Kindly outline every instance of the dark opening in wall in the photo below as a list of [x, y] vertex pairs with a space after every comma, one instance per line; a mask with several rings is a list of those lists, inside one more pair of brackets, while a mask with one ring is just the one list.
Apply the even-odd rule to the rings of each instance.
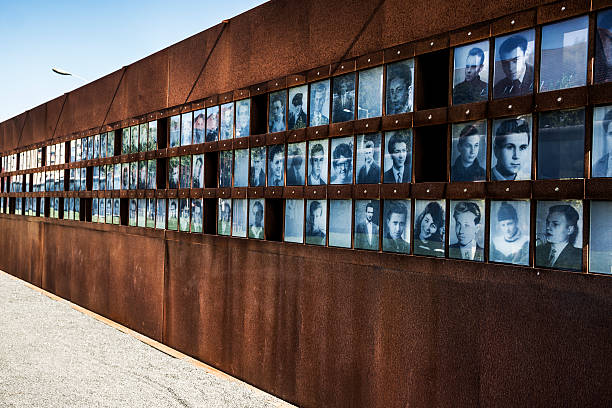
[[203, 199], [203, 210], [204, 218], [203, 229], [203, 233], [208, 234], [216, 234], [216, 223], [217, 217], [216, 213], [217, 207], [217, 199], [212, 198], [210, 199]]
[[447, 181], [447, 125], [438, 125], [436, 126], [431, 126], [415, 128], [415, 142], [414, 140], [415, 151], [419, 153], [414, 158], [414, 162], [415, 182], [443, 182]]
[[416, 109], [423, 110], [444, 107], [448, 106], [449, 78], [449, 65], [450, 49], [443, 50], [422, 55], [417, 57], [417, 69], [415, 81], [417, 85], [415, 88], [416, 92]]
[[122, 143], [122, 129], [118, 129], [114, 131], [114, 148], [113, 153], [114, 151], [114, 156], [118, 156], [121, 155]]
[[87, 191], [91, 191], [93, 186], [93, 166], [92, 168], [91, 166], [86, 168], [86, 189]]
[[44, 200], [44, 208], [42, 209], [44, 212], [44, 217], [50, 217], [50, 208], [51, 200], [55, 198], [52, 197], [49, 197]]
[[[41, 206], [41, 198], [39, 197], [37, 197], [33, 199], [37, 200], [36, 201], [36, 215], [38, 218], [41, 214], [41, 209], [40, 204]], [[63, 207], [63, 199], [63, 198], [60, 198], [60, 201]], [[62, 207], [62, 212], [63, 210], [63, 208]]]
[[[91, 217], [92, 213], [92, 199], [90, 198], [81, 198], [80, 209], [80, 220], [83, 221], [91, 222], [92, 221]], [[60, 209], [63, 207], [60, 201]]]
[[204, 184], [205, 188], [217, 188], [217, 171], [219, 163], [219, 152], [210, 152], [205, 154], [204, 163]]
[[168, 126], [169, 126], [169, 118], [162, 118], [157, 121], [157, 149], [163, 149], [167, 147], [168, 136], [169, 130]]
[[251, 98], [251, 129], [250, 133], [254, 135], [267, 133], [267, 110], [268, 94], [261, 94]]
[[62, 170], [59, 170], [64, 172], [64, 179], [63, 177], [64, 182], [63, 191], [69, 191], [70, 189], [70, 169], [66, 169]]
[[271, 241], [282, 241], [284, 200], [282, 199], [266, 199], [265, 208], [265, 239]]
[[157, 158], [156, 172], [156, 176], [157, 188], [162, 190], [167, 188], [168, 172], [168, 158]]
[[120, 201], [120, 224], [126, 226], [128, 225], [129, 217], [129, 199], [127, 198], [121, 198]]

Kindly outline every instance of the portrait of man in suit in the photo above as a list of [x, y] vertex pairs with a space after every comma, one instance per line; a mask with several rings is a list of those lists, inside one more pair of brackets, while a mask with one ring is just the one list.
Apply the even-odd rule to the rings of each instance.
[[[358, 163], [363, 162], [357, 174], [357, 184], [375, 184], [380, 183], [380, 150], [375, 143], [374, 139], [363, 136], [357, 138], [361, 140], [360, 147], [357, 152]], [[380, 145], [380, 135], [376, 133], [375, 137], [377, 137], [379, 142], [378, 146]]]
[[251, 214], [249, 220], [249, 238], [262, 239], [264, 238], [264, 227], [263, 223], [264, 219], [264, 211], [263, 200], [259, 199], [254, 199], [250, 201], [251, 203]]
[[310, 126], [317, 126], [329, 124], [328, 111], [329, 113], [329, 80], [325, 80], [311, 85], [310, 96], [311, 99]]
[[283, 91], [270, 94], [269, 124], [269, 133], [284, 131], [286, 130], [285, 123], [285, 105], [286, 91]]
[[284, 186], [284, 145], [274, 145], [269, 148], [269, 153], [268, 158], [269, 162], [268, 177], [268, 186]]
[[[571, 204], [556, 204], [549, 207], [545, 222], [545, 231], [543, 240], [539, 238], [536, 247], [535, 262], [536, 266], [577, 271], [582, 270], [582, 250], [574, 246], [576, 243], [580, 229], [578, 223], [580, 219], [580, 214]], [[538, 217], [541, 215], [542, 205], [541, 201], [538, 210]], [[536, 235], [540, 235], [539, 231]]]
[[[488, 96], [488, 82], [481, 80], [481, 73], [488, 64], [485, 57], [485, 52], [479, 47], [472, 47], [468, 52], [463, 69], [463, 81], [457, 83], [455, 77], [455, 85], [453, 89], [453, 104], [456, 105], [475, 102], [486, 101]], [[455, 58], [455, 76], [457, 76], [460, 65]], [[461, 55], [458, 51], [465, 47], [455, 48], [455, 53]], [[487, 42], [479, 45], [487, 46]]]
[[531, 175], [531, 148], [530, 150], [531, 135], [529, 123], [525, 120], [521, 118], [503, 119], [495, 131], [495, 137], [493, 143], [493, 156], [491, 162], [491, 179], [495, 181], [506, 180], [519, 180], [530, 179]]
[[333, 172], [332, 175], [331, 184], [352, 184], [353, 174], [353, 155], [352, 138], [341, 138], [332, 140], [332, 145], [336, 145], [333, 150], [332, 161]]
[[236, 137], [244, 137], [249, 135], [250, 130], [250, 99], [244, 99], [236, 102]]
[[461, 130], [456, 143], [456, 148], [453, 149], [453, 154], [456, 158], [454, 163], [451, 168], [451, 181], [480, 181], [485, 180], [485, 171], [478, 158], [481, 148], [486, 151], [484, 144], [484, 138], [478, 126], [474, 124], [469, 124], [465, 125], [458, 125], [463, 127]]
[[326, 205], [324, 200], [308, 200], [307, 203], [306, 232], [306, 243], [314, 245], [325, 245], [326, 235]]
[[308, 175], [308, 185], [325, 185], [327, 177], [327, 158], [326, 151], [323, 144], [320, 142], [310, 142], [309, 147], [310, 147]]
[[265, 147], [252, 147], [251, 150], [251, 157], [250, 180], [250, 187], [261, 187], [265, 186], [266, 180], [266, 160]]
[[365, 208], [363, 208], [363, 202], [357, 201], [356, 204], [355, 248], [357, 249], [378, 250], [379, 244], [378, 205], [375, 207], [372, 201], [365, 202]]
[[[384, 200], [384, 210], [383, 235], [382, 246], [384, 251], [400, 253], [410, 253], [409, 236], [406, 232], [406, 227], [408, 223], [408, 206], [400, 200]], [[410, 201], [406, 201], [409, 205]], [[406, 240], [404, 237], [406, 235]]]
[[305, 150], [305, 142], [288, 144], [288, 147], [287, 174], [286, 175], [287, 185], [293, 186], [300, 185], [304, 185], [305, 177], [304, 178]]
[[354, 120], [355, 116], [355, 73], [351, 73], [336, 77], [333, 80], [333, 100], [332, 104], [333, 108], [332, 113], [332, 122], [335, 123]]
[[303, 100], [304, 100], [302, 92], [298, 92], [292, 95], [291, 89], [290, 92], [290, 97], [291, 103], [290, 108], [290, 112], [288, 120], [288, 130], [298, 129], [306, 127], [307, 121], [307, 116], [304, 110], [303, 105]]
[[412, 156], [411, 151], [412, 146], [409, 134], [407, 130], [401, 130], [393, 132], [387, 132], [386, 135], [388, 138], [386, 145], [387, 153], [385, 160], [386, 169], [383, 175], [383, 179], [384, 183], [411, 183], [411, 161]]
[[233, 138], [234, 118], [234, 103], [227, 103], [221, 106], [221, 115], [220, 138], [221, 140], [225, 140]]
[[449, 257], [452, 258], [479, 261], [484, 261], [484, 250], [478, 243], [478, 236], [481, 232], [481, 209], [477, 203], [472, 201], [462, 201], [455, 204], [453, 212], [454, 224], [454, 228], [457, 241], [449, 246]]
[[[533, 32], [525, 32], [510, 36], [504, 39], [499, 48], [498, 53], [499, 63], [495, 67], [495, 79], [500, 78], [494, 85], [493, 90], [493, 95], [495, 99], [502, 98], [520, 96], [533, 93], [534, 70], [533, 67], [533, 56], [528, 53], [528, 35], [533, 36]], [[501, 72], [499, 72], [499, 65], [501, 65]]]
[[412, 97], [413, 93], [412, 88], [412, 77], [413, 59], [387, 65], [387, 81], [386, 104], [386, 114], [389, 115], [412, 112], [413, 108]]

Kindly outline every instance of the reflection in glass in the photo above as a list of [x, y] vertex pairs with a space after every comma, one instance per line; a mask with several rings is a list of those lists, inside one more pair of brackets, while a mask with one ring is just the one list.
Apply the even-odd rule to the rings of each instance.
[[[99, 189], [102, 191], [106, 190], [106, 166], [100, 166], [99, 169]], [[75, 191], [76, 189], [75, 185], [77, 181], [76, 178], [77, 177], [75, 169], [71, 169], [70, 174], [70, 182], [71, 184], [70, 189], [71, 191]], [[80, 179], [79, 182], [80, 184]]]
[[558, 23], [542, 26], [542, 36], [540, 78], [540, 92], [544, 92], [581, 86], [586, 85], [587, 51], [588, 25], [588, 15], [575, 18]]
[[181, 198], [179, 201], [179, 230], [182, 232], [189, 232], [190, 224], [190, 204], [188, 198]]
[[138, 189], [146, 189], [147, 185], [147, 177], [148, 173], [147, 168], [147, 161], [140, 161], [139, 164]]
[[274, 145], [269, 147], [268, 158], [268, 186], [284, 186], [284, 145]]
[[353, 120], [355, 119], [355, 73], [349, 73], [333, 78], [332, 119], [332, 123], [336, 123]]
[[168, 189], [177, 189], [179, 185], [179, 177], [180, 161], [179, 157], [171, 157], [168, 162], [169, 164], [169, 170]]
[[352, 200], [329, 200], [330, 205], [329, 212], [329, 246], [351, 248], [351, 234]]
[[329, 116], [330, 106], [329, 102], [330, 84], [328, 79], [310, 84], [310, 104], [311, 108], [310, 115], [310, 126], [317, 126], [329, 124]]
[[148, 132], [148, 123], [144, 123], [139, 125], [139, 150], [140, 152], [144, 152], [148, 150], [149, 139]]
[[530, 241], [529, 237], [530, 225], [530, 203], [528, 200], [506, 201], [492, 201], [491, 202], [489, 261], [498, 262], [520, 265], [529, 265], [529, 247]]
[[382, 115], [382, 104], [383, 70], [383, 66], [379, 66], [367, 70], [359, 71], [358, 113], [358, 119], [377, 117]]
[[495, 181], [510, 180], [529, 180], [531, 177], [531, 160], [532, 156], [531, 141], [531, 127], [532, 119], [531, 115], [524, 115], [519, 117], [502, 119], [493, 121], [493, 145], [491, 159], [491, 180]]
[[594, 73], [594, 82], [599, 83], [612, 81], [612, 8], [598, 13], [597, 19], [596, 42], [595, 56]]
[[[136, 153], [138, 152], [139, 142], [139, 127], [136, 125], [129, 128], [131, 129], [130, 134], [131, 132], [130, 151], [132, 153]], [[102, 152], [104, 155], [106, 151], [104, 139], [105, 138], [101, 139], [101, 144], [102, 142], [101, 149]]]
[[578, 200], [566, 200], [564, 201], [539, 201], [537, 204], [536, 233], [535, 266], [578, 271], [582, 271], [582, 202]]
[[264, 239], [264, 213], [265, 199], [249, 199], [249, 238], [260, 239]]
[[287, 185], [291, 186], [304, 185], [305, 179], [305, 168], [306, 142], [301, 142], [297, 143], [288, 144], [287, 161]]
[[178, 215], [179, 217], [178, 210], [178, 199], [168, 199], [168, 225], [167, 230], [178, 230]]
[[327, 224], [327, 204], [326, 200], [307, 200], [306, 223], [306, 243], [314, 245], [325, 245]]
[[233, 151], [221, 151], [219, 154], [220, 159], [219, 164], [219, 188], [231, 187], [232, 179]]
[[179, 146], [180, 140], [180, 130], [181, 132], [180, 123], [180, 115], [175, 115], [170, 118], [169, 147], [175, 147]]
[[[100, 157], [103, 158], [107, 157], [107, 134], [103, 132], [100, 136], [100, 141], [101, 145], [100, 152]], [[79, 161], [78, 160], [79, 153], [78, 144], [75, 143], [75, 161]]]
[[148, 146], [147, 150], [151, 151], [157, 149], [157, 121], [152, 121], [148, 123]]
[[113, 185], [113, 189], [118, 191], [121, 187], [121, 163], [118, 163], [114, 165], [113, 177], [114, 177]]
[[192, 188], [204, 188], [203, 170], [204, 171], [203, 163], [204, 159], [204, 154], [198, 155], [193, 155], [193, 163], [192, 184]]
[[484, 261], [484, 233], [486, 226], [484, 207], [484, 200], [479, 200], [457, 201], [452, 200], [451, 203], [453, 210], [449, 234], [449, 257], [451, 258], [478, 261]]
[[192, 112], [188, 112], [181, 115], [181, 127], [180, 134], [181, 132], [180, 140], [181, 138], [180, 145], [183, 146], [190, 145], [192, 142]]
[[179, 188], [190, 188], [191, 184], [190, 175], [191, 177], [191, 156], [180, 156], [180, 179]]
[[247, 199], [234, 199], [233, 202], [232, 230], [232, 236], [237, 237], [246, 237], [247, 223]]
[[[130, 127], [122, 129], [122, 142], [121, 147], [122, 145], [121, 152], [123, 154], [127, 154], [131, 153], [131, 146], [130, 131]], [[94, 145], [94, 158], [99, 158], [99, 151], [100, 135], [95, 135]]]
[[306, 127], [307, 123], [307, 114], [306, 114], [308, 106], [307, 91], [307, 85], [300, 86], [289, 89], [289, 107], [288, 126], [288, 130], [300, 129]]
[[146, 227], [149, 228], [154, 228], [155, 226], [155, 211], [156, 207], [155, 202], [155, 198], [149, 198], [145, 200], [147, 201], [146, 205]]
[[[121, 185], [121, 189], [126, 190], [130, 189], [129, 188], [129, 181], [130, 167], [129, 163], [122, 163], [121, 178], [122, 178]], [[94, 182], [97, 186], [96, 174], [96, 170], [97, 168], [98, 167], [94, 168]]]
[[534, 56], [535, 30], [532, 29], [521, 32], [505, 36], [496, 37], [495, 42], [495, 56], [493, 98], [502, 98], [526, 95], [533, 93], [534, 75]]
[[250, 149], [251, 153], [250, 181], [250, 187], [261, 187], [265, 186], [266, 182], [266, 148], [262, 146], [263, 147], [254, 147]]
[[203, 218], [202, 203], [202, 199], [192, 199], [191, 212], [191, 232], [198, 233], [202, 233]]
[[489, 40], [454, 48], [453, 96], [453, 104], [455, 105], [485, 101], [488, 99], [489, 57]]
[[268, 132], [270, 133], [284, 131], [286, 130], [285, 123], [285, 111], [286, 113], [285, 107], [287, 94], [286, 90], [270, 93], [269, 99], [269, 128]]
[[539, 120], [538, 149], [538, 168], [537, 179], [583, 178], [584, 173], [584, 157], [585, 111], [583, 107], [579, 109], [562, 111], [544, 112], [540, 113]]
[[[92, 216], [91, 220], [93, 224], [98, 222], [98, 207], [99, 205], [98, 198], [93, 198], [92, 201]], [[69, 211], [69, 201], [65, 199], [64, 202], [64, 219], [68, 219], [67, 218]]]
[[380, 183], [381, 177], [380, 165], [381, 157], [381, 137], [380, 133], [375, 133], [371, 134], [357, 135], [357, 158], [356, 165], [359, 170], [357, 174], [356, 181], [357, 184], [376, 184]]
[[384, 161], [384, 170], [383, 179], [384, 183], [411, 183], [412, 159], [412, 129], [402, 129], [402, 130], [386, 132], [385, 135], [386, 149]]
[[445, 241], [445, 200], [434, 201], [422, 200], [415, 200], [414, 246], [414, 254], [439, 257], [444, 257]]
[[157, 187], [156, 172], [156, 160], [153, 160], [153, 159], [148, 161], [147, 167], [148, 173], [147, 188], [150, 189], [156, 189]]
[[166, 199], [157, 199], [156, 202], [156, 206], [157, 208], [156, 213], [156, 217], [155, 228], [158, 229], [165, 229], [166, 225]]
[[589, 268], [590, 272], [612, 274], [612, 234], [609, 233], [612, 229], [612, 201], [591, 201], [591, 208], [590, 217], [591, 221], [590, 232], [589, 262], [590, 264]]
[[343, 138], [335, 138], [331, 140], [332, 157], [331, 184], [351, 184], [353, 177], [353, 137], [345, 137]]
[[199, 144], [205, 142], [205, 130], [206, 122], [205, 109], [201, 109], [193, 112], [193, 144]]
[[327, 180], [328, 168], [328, 160], [327, 153], [328, 141], [326, 140], [308, 141], [309, 156], [308, 171], [308, 185], [325, 185]]
[[304, 200], [295, 200], [289, 199], [285, 201], [285, 224], [284, 241], [287, 242], [303, 243], [304, 219]]
[[380, 202], [377, 200], [355, 200], [355, 227], [354, 246], [356, 249], [377, 250], [379, 249], [379, 216]]
[[93, 169], [93, 175], [92, 190], [95, 191], [99, 190], [99, 167], [97, 166], [96, 165]]
[[[107, 135], [107, 157], [111, 157], [114, 156], [114, 143], [115, 139], [114, 132], [108, 132]], [[85, 143], [84, 142], [83, 147], [85, 151], [86, 147]], [[85, 152], [82, 154], [85, 155]]]
[[220, 133], [220, 140], [233, 139], [234, 121], [234, 106], [233, 102], [232, 102], [221, 105], [221, 115], [220, 122], [221, 120]]
[[595, 107], [593, 115], [593, 134], [592, 157], [592, 177], [612, 177], [612, 125], [612, 106], [605, 106], [603, 107]]
[[248, 172], [249, 168], [248, 164], [249, 158], [249, 154], [248, 149], [239, 149], [235, 151], [234, 166], [234, 187], [248, 187]]
[[[146, 199], [138, 199], [138, 207], [137, 226], [140, 227], [145, 227], [146, 223]], [[108, 215], [109, 217], [109, 211], [110, 205], [107, 205], [107, 222], [109, 222]], [[110, 204], [110, 200], [107, 200], [107, 204]]]
[[453, 164], [451, 168], [451, 181], [459, 181], [463, 182], [472, 181], [484, 181], [486, 176], [485, 170], [482, 164], [486, 164], [486, 152], [487, 120], [482, 121], [453, 124], [452, 133], [452, 152], [451, 161]]
[[[93, 150], [94, 138], [95, 137], [91, 136], [86, 140], [88, 140], [87, 145], [87, 160], [92, 160], [93, 158]], [[37, 163], [36, 167], [40, 167], [40, 165], [41, 164]]]
[[408, 228], [410, 224], [411, 210], [411, 204], [410, 200], [384, 200], [383, 236], [382, 241], [382, 247], [383, 251], [410, 254], [410, 232]]
[[414, 60], [410, 59], [387, 65], [386, 100], [386, 114], [389, 115], [412, 112], [413, 108], [413, 88]]
[[136, 226], [137, 224], [137, 199], [133, 198], [135, 199], [129, 199], [128, 225], [131, 226]]
[[250, 99], [245, 99], [235, 102], [236, 116], [236, 138], [248, 136], [250, 133]]
[[217, 231], [218, 235], [230, 235], [231, 225], [231, 213], [232, 215], [231, 206], [231, 199], [223, 199], [219, 198], [219, 205]]
[[206, 108], [206, 137], [205, 141], [210, 142], [218, 140], [219, 124], [219, 105], [211, 107]]

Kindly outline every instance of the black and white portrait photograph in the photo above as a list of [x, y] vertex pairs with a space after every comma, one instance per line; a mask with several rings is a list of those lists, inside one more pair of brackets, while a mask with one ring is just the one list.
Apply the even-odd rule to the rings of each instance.
[[148, 174], [147, 165], [147, 161], [144, 160], [139, 162], [139, 169], [138, 184], [138, 188], [141, 189], [146, 189], [147, 185], [147, 178]]
[[201, 109], [193, 112], [193, 144], [197, 144], [204, 143], [205, 141], [206, 117], [205, 109]]
[[249, 183], [251, 187], [264, 187], [266, 184], [266, 149], [265, 145], [260, 147], [254, 147], [250, 149], [250, 183]]
[[544, 112], [539, 113], [538, 151], [537, 179], [555, 179], [578, 178], [584, 177], [584, 148], [585, 126], [585, 108], [571, 110]]
[[278, 132], [286, 130], [286, 123], [285, 125], [286, 117], [286, 106], [287, 90], [282, 90], [280, 91], [270, 93], [269, 97], [269, 101], [268, 132], [271, 133]]
[[353, 137], [343, 137], [331, 139], [331, 161], [332, 165], [331, 172], [331, 180], [330, 184], [352, 184], [353, 180]]
[[593, 131], [592, 154], [592, 177], [612, 177], [612, 106], [595, 107], [593, 111]]
[[450, 219], [449, 236], [449, 257], [451, 258], [484, 262], [484, 234], [486, 226], [486, 217], [484, 200], [467, 200], [463, 201], [451, 200], [450, 205], [452, 212], [452, 218]]
[[507, 263], [519, 265], [529, 265], [530, 229], [530, 200], [496, 201], [492, 199], [490, 213], [490, 235], [489, 260], [493, 262]]
[[544, 92], [581, 86], [586, 85], [587, 60], [587, 46], [589, 18], [585, 15], [553, 24], [542, 26], [541, 43], [540, 82], [539, 91]]
[[531, 115], [524, 115], [514, 118], [506, 118], [493, 121], [493, 144], [491, 152], [491, 180], [496, 181], [525, 180], [531, 179], [532, 144], [532, 119]]
[[413, 58], [387, 65], [386, 94], [386, 115], [400, 114], [413, 111], [413, 104], [414, 62]]
[[150, 121], [148, 124], [148, 145], [147, 149], [148, 151], [152, 151], [157, 149], [157, 121]]
[[119, 198], [115, 198], [114, 200], [113, 198], [113, 205], [112, 222], [113, 224], [118, 225], [120, 224], [120, 200]]
[[329, 124], [330, 100], [330, 82], [328, 79], [313, 83], [310, 86], [310, 126], [317, 126]]
[[[98, 198], [93, 198], [92, 201], [92, 215], [91, 222], [93, 223], [97, 223], [98, 221], [98, 214], [99, 210], [98, 207], [99, 205]], [[64, 219], [66, 219], [68, 215], [69, 209], [69, 202], [66, 200], [64, 200]], [[4, 198], [1, 199], [4, 200]]]
[[486, 153], [487, 123], [486, 119], [481, 121], [453, 124], [452, 129], [451, 180], [455, 182], [484, 181], [486, 177], [485, 164], [486, 166]]
[[[80, 200], [79, 198], [75, 198], [74, 213], [74, 220], [79, 221], [80, 219]], [[54, 207], [54, 213], [53, 218], [58, 218], [59, 208], [59, 199], [60, 198], [56, 197], [53, 199]], [[109, 206], [107, 204], [107, 210]], [[20, 202], [22, 202], [21, 199]]]
[[[144, 123], [139, 125], [139, 151], [142, 152], [147, 151], [148, 147], [148, 123]], [[111, 150], [112, 150], [114, 145], [114, 133], [110, 132], [109, 131], [108, 138], [109, 156], [113, 156]]]
[[325, 185], [327, 181], [328, 167], [328, 156], [327, 152], [328, 148], [328, 139], [324, 140], [308, 141], [308, 185]]
[[[93, 159], [96, 159], [100, 157], [100, 136], [101, 135], [97, 134], [93, 136]], [[127, 128], [123, 129], [122, 149], [122, 154], [128, 154], [123, 151], [123, 148], [127, 148], [129, 152], [129, 128]], [[126, 132], [127, 134], [127, 138], [125, 138]]]
[[[65, 198], [64, 204], [65, 202], [64, 209], [65, 213], [63, 214], [65, 219], [74, 219], [74, 200]], [[105, 214], [106, 208], [105, 203], [106, 199], [100, 198], [98, 201], [98, 223], [105, 223]]]
[[612, 201], [591, 201], [590, 212], [590, 239], [589, 254], [590, 272], [599, 273], [612, 274], [612, 234], [609, 233], [612, 229]]
[[289, 99], [288, 126], [288, 130], [291, 130], [303, 128], [307, 126], [308, 99], [307, 96], [308, 86], [305, 85], [294, 87], [289, 89]]
[[304, 185], [305, 181], [306, 153], [306, 142], [300, 142], [298, 143], [291, 143], [287, 145], [287, 159], [286, 182], [287, 186], [293, 186]]
[[155, 226], [155, 211], [156, 207], [155, 198], [147, 198], [146, 201], [146, 227], [149, 228], [154, 228]]
[[334, 247], [339, 247], [350, 248], [351, 246], [352, 209], [352, 200], [349, 199], [345, 200], [329, 200], [329, 222], [328, 245]]
[[[121, 152], [123, 154], [127, 154], [131, 153], [131, 136], [130, 129], [132, 129], [128, 127], [122, 129], [122, 133]], [[94, 144], [94, 158], [98, 158], [102, 156], [100, 156], [100, 135], [95, 135]]]
[[[70, 169], [70, 191], [77, 191], [80, 186], [80, 174], [76, 170], [78, 169]], [[99, 166], [99, 189], [102, 191], [106, 190], [106, 166]], [[51, 189], [53, 189], [53, 182], [51, 185]]]
[[171, 157], [168, 161], [168, 173], [169, 171], [168, 188], [171, 189], [177, 189], [179, 185], [180, 157]]
[[563, 201], [539, 201], [537, 205], [536, 230], [535, 266], [576, 271], [582, 271], [582, 230], [583, 218], [582, 201], [576, 200], [565, 200]]
[[382, 112], [383, 86], [383, 66], [380, 66], [359, 71], [359, 80], [357, 116], [358, 119], [363, 119], [381, 116]]
[[99, 190], [99, 168], [98, 166], [94, 166], [93, 169], [93, 175], [92, 180], [93, 178], [92, 185], [92, 190], [95, 191]]
[[231, 187], [232, 183], [233, 154], [233, 151], [229, 150], [230, 151], [221, 151], [219, 154], [219, 187], [224, 188]]
[[453, 94], [453, 105], [486, 101], [488, 97], [489, 67], [489, 42], [487, 40], [480, 42], [454, 48]]
[[232, 102], [221, 105], [220, 112], [220, 140], [225, 140], [232, 139], [234, 134], [234, 104], [235, 103]]
[[[121, 166], [122, 166], [121, 171], [121, 189], [125, 190], [129, 190], [130, 174], [130, 164], [128, 163], [122, 163]], [[97, 187], [99, 185], [98, 184], [96, 175], [98, 175], [96, 171], [97, 167], [95, 167], [94, 170], [94, 182]]]
[[201, 233], [203, 229], [203, 208], [202, 199], [191, 199], [191, 232], [196, 233]]
[[223, 199], [219, 198], [218, 201], [218, 211], [217, 234], [220, 235], [224, 235], [229, 236], [231, 232], [231, 219], [232, 211], [231, 207], [232, 201], [231, 199]]
[[192, 186], [192, 188], [204, 188], [204, 154], [194, 155], [193, 158]]
[[168, 214], [167, 229], [176, 231], [178, 228], [179, 208], [179, 204], [178, 199], [168, 199]]
[[[130, 189], [137, 189], [138, 187], [138, 162], [131, 162], [129, 163], [130, 169], [130, 179], [129, 186], [130, 184]], [[103, 177], [106, 177], [105, 176], [103, 171], [101, 167], [100, 178], [100, 188], [103, 189]], [[178, 183], [178, 178], [177, 181]]]
[[191, 184], [191, 156], [188, 155], [180, 157], [180, 177], [179, 188], [190, 188]]
[[235, 134], [236, 138], [244, 137], [249, 136], [250, 132], [250, 99], [244, 99], [235, 102], [236, 118], [236, 130]]
[[597, 20], [595, 54], [594, 71], [594, 83], [600, 83], [612, 81], [612, 9], [608, 9], [598, 13]]
[[[170, 118], [169, 128], [170, 126], [169, 134], [169, 138], [168, 145], [170, 148], [179, 146], [180, 142], [180, 135], [181, 131], [180, 120], [180, 115], [175, 115]], [[134, 132], [132, 126], [132, 135]]]
[[[137, 226], [140, 227], [145, 227], [146, 223], [146, 199], [142, 198], [144, 199], [138, 199], [138, 205]], [[108, 211], [109, 213], [109, 206], [107, 205], [107, 223], [110, 223], [109, 216]], [[111, 201], [112, 200], [107, 200], [107, 204]], [[111, 212], [111, 217], [112, 215], [112, 210]]]
[[206, 108], [206, 134], [205, 141], [210, 142], [218, 140], [219, 132], [219, 105]]
[[444, 200], [431, 201], [427, 200], [415, 200], [414, 244], [413, 254], [418, 255], [422, 255], [438, 257], [444, 257], [445, 249], [445, 212], [446, 204]]
[[383, 205], [383, 213], [382, 228], [383, 226], [382, 247], [383, 251], [408, 254], [410, 251], [410, 232], [409, 228], [411, 216], [411, 200], [384, 200]]
[[246, 237], [247, 233], [247, 199], [234, 199], [233, 202], [232, 229], [232, 237]]
[[[92, 136], [91, 136], [87, 138], [87, 160], [92, 160], [93, 158], [93, 141], [94, 137]], [[40, 167], [40, 165], [41, 164], [37, 163], [36, 167]], [[59, 162], [59, 157], [58, 160]]]
[[265, 205], [265, 199], [249, 199], [249, 230], [248, 234], [249, 238], [258, 239], [264, 239], [264, 227]]
[[[138, 125], [130, 127], [130, 153], [137, 153], [139, 145], [139, 129]], [[101, 157], [106, 154], [107, 149], [106, 148], [105, 137], [103, 133], [101, 136]], [[178, 138], [180, 130], [179, 128], [180, 124], [180, 116], [176, 116], [177, 135], [177, 144], [178, 142]], [[172, 126], [171, 129], [172, 132]]]
[[355, 214], [354, 247], [355, 249], [375, 250], [379, 250], [379, 228], [380, 200], [355, 200]]
[[180, 141], [180, 145], [183, 146], [190, 145], [192, 142], [192, 134], [193, 130], [192, 126], [193, 112], [188, 112], [181, 115], [181, 122]]
[[187, 198], [180, 198], [179, 201], [179, 231], [184, 232], [189, 232], [190, 228], [190, 200]]
[[412, 180], [412, 129], [403, 129], [401, 130], [385, 132], [385, 145], [384, 168], [383, 179], [384, 183], [410, 183]]
[[113, 190], [119, 190], [121, 187], [121, 163], [117, 163], [113, 165]]
[[[100, 136], [100, 142], [101, 146], [100, 151], [100, 157], [103, 158], [107, 157], [107, 142], [106, 133], [102, 133]], [[79, 161], [80, 153], [79, 145], [78, 141], [75, 141], [75, 161]]]
[[248, 187], [249, 162], [249, 153], [248, 149], [238, 149], [234, 151], [234, 187]]
[[137, 199], [133, 198], [134, 199], [129, 199], [128, 226], [137, 226], [137, 218], [138, 204]]
[[304, 200], [300, 199], [287, 199], [285, 202], [285, 218], [284, 241], [286, 242], [303, 243], [304, 227]]
[[284, 152], [284, 145], [274, 145], [269, 147], [268, 154], [268, 186], [284, 186], [284, 161], [285, 157]]
[[332, 85], [332, 123], [344, 122], [356, 119], [355, 118], [355, 73], [349, 73], [333, 78]]
[[166, 199], [156, 199], [156, 215], [155, 228], [158, 229], [165, 229], [166, 227]]
[[356, 184], [378, 184], [381, 180], [381, 169], [380, 165], [381, 161], [381, 133], [372, 133], [370, 134], [363, 134], [356, 137], [357, 148], [356, 167], [357, 169]]
[[324, 246], [326, 242], [327, 218], [327, 200], [306, 200], [306, 226], [305, 241], [307, 244]]
[[157, 164], [156, 160], [152, 159], [153, 160], [148, 160], [147, 167], [148, 174], [147, 179], [147, 188], [150, 189], [156, 189], [157, 187], [157, 173], [156, 164]]
[[495, 37], [494, 76], [493, 96], [495, 99], [527, 95], [533, 93], [534, 87], [534, 60], [535, 30], [533, 29], [507, 35]]

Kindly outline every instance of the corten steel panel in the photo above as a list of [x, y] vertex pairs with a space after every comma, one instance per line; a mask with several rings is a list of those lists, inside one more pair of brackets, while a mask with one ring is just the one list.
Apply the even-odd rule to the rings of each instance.
[[[4, 246], [0, 260], [0, 269], [7, 271], [14, 271], [14, 275], [33, 284], [41, 286], [42, 266], [39, 259], [42, 247], [41, 232], [40, 224], [36, 222], [25, 222], [16, 216], [7, 216], [9, 217], [0, 229], [0, 239]], [[21, 239], [14, 239], [19, 236]]]

